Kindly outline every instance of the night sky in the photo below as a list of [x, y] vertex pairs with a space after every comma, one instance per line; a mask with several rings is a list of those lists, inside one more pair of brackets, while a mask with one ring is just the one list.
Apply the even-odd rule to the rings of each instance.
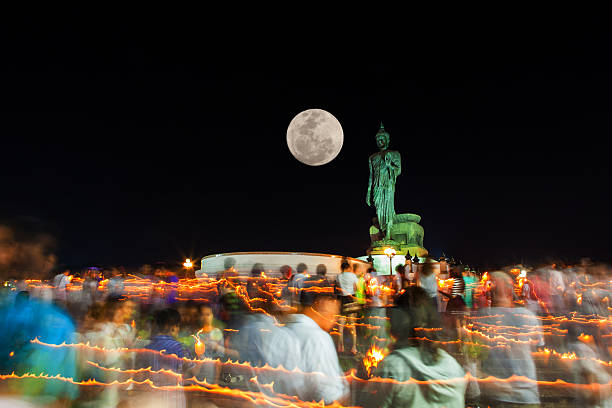
[[[119, 21], [94, 27], [86, 20], [71, 19], [70, 25], [27, 20], [5, 29], [0, 70], [0, 117], [2, 141], [0, 218], [34, 216], [57, 236], [59, 261], [73, 265], [116, 264], [131, 266], [163, 260], [173, 262], [222, 252], [267, 250], [317, 252], [361, 257], [369, 244], [368, 228], [375, 211], [365, 205], [369, 155], [377, 151], [374, 137], [382, 120], [391, 137], [391, 148], [401, 153], [403, 169], [396, 188], [395, 211], [421, 214], [425, 234], [424, 243], [434, 257], [444, 254], [479, 267], [559, 258], [571, 262], [583, 256], [611, 262], [610, 163], [607, 141], [612, 133], [612, 67], [609, 60], [610, 36], [597, 22], [583, 21], [581, 25], [541, 25], [535, 30], [460, 33], [456, 28], [414, 37], [415, 28], [383, 46], [365, 45], [348, 37], [328, 44], [297, 42], [291, 46], [255, 40], [245, 33], [238, 42], [218, 33], [211, 37], [178, 20]], [[308, 108], [326, 109], [343, 124], [344, 148], [332, 163], [309, 168], [292, 157], [286, 144], [286, 129], [293, 116]]]

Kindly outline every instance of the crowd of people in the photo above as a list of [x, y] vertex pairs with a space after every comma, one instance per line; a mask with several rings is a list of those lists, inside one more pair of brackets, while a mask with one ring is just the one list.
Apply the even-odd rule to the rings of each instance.
[[284, 265], [273, 271], [256, 262], [247, 273], [238, 270], [233, 258], [227, 258], [223, 269], [214, 275], [180, 279], [166, 268], [146, 266], [131, 275], [121, 268], [89, 268], [80, 273], [63, 266], [48, 280], [23, 280], [6, 282], [0, 301], [0, 402], [13, 406], [60, 406], [97, 407], [143, 406], [162, 407], [207, 406], [319, 406], [323, 405], [377, 407], [466, 406], [527, 407], [562, 401], [587, 407], [612, 406], [611, 345], [612, 321], [608, 319], [611, 282], [608, 267], [583, 260], [576, 265], [547, 264], [533, 269], [520, 265], [480, 274], [464, 266], [425, 259], [396, 266], [394, 275], [379, 274], [372, 266], [344, 258], [337, 271], [328, 271], [326, 266]]

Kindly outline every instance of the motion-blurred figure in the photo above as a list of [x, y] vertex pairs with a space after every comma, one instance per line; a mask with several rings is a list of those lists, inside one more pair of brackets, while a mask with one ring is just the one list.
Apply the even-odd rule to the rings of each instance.
[[235, 268], [236, 262], [235, 258], [229, 257], [224, 260], [224, 270], [220, 272], [216, 275], [218, 280], [231, 278], [234, 277], [238, 276], [238, 274]]
[[464, 370], [452, 356], [438, 347], [436, 332], [427, 330], [437, 327], [436, 311], [427, 292], [420, 287], [410, 286], [396, 301], [396, 306], [390, 310], [391, 332], [397, 340], [392, 353], [385, 357], [376, 370], [373, 379], [367, 385], [357, 405], [366, 407], [448, 407], [463, 408], [466, 385]]
[[327, 404], [337, 401], [341, 402], [348, 397], [349, 389], [341, 369], [331, 336], [327, 333], [333, 328], [340, 309], [340, 303], [329, 287], [330, 291], [304, 291], [302, 298], [303, 313], [293, 315], [293, 320], [286, 325], [294, 337], [293, 341], [297, 343], [300, 352], [297, 367], [304, 372], [303, 381], [296, 381], [290, 385], [293, 389], [288, 391], [306, 401], [323, 401]]
[[354, 272], [351, 271], [350, 264], [346, 261], [342, 261], [341, 266], [341, 272], [337, 277], [337, 281], [341, 302], [341, 315], [339, 319], [339, 327], [338, 352], [344, 353], [344, 330], [348, 325], [351, 337], [351, 354], [357, 355], [357, 341], [355, 325], [356, 321], [357, 313], [360, 310], [361, 306], [356, 300], [355, 294], [357, 289], [358, 279]]
[[429, 296], [430, 301], [434, 307], [434, 310], [438, 311], [438, 287], [436, 278], [436, 274], [433, 267], [433, 264], [429, 258], [422, 264], [422, 268], [419, 268], [415, 277], [417, 285], [421, 287], [426, 291]]
[[[197, 373], [196, 366], [181, 359], [182, 358], [194, 358], [191, 354], [176, 338], [179, 332], [181, 320], [178, 311], [169, 308], [157, 312], [155, 316], [156, 333], [146, 347], [154, 352], [149, 353], [143, 352], [138, 354], [136, 366], [140, 368], [151, 367], [152, 371], [157, 373], [146, 374], [156, 386], [183, 385], [182, 377], [176, 374], [184, 374], [187, 378]], [[159, 391], [150, 391], [148, 398], [155, 402], [154, 407], [175, 407], [179, 408], [186, 407], [185, 391], [178, 388]], [[160, 372], [161, 369], [170, 370], [171, 372]], [[161, 350], [165, 350], [162, 355]]]
[[568, 370], [572, 375], [571, 382], [575, 384], [588, 385], [581, 387], [574, 387], [575, 406], [588, 407], [612, 407], [612, 377], [601, 363], [602, 357], [598, 351], [592, 336], [587, 337], [583, 334], [584, 330], [581, 325], [568, 323], [565, 328], [568, 330], [566, 337], [567, 342], [566, 347], [567, 351], [575, 354], [577, 358], [569, 360], [566, 364], [569, 364]]
[[[482, 339], [487, 341], [489, 346], [500, 346], [500, 336], [506, 339], [507, 347], [491, 347], [488, 351], [487, 359], [482, 363], [483, 375], [498, 377], [499, 381], [485, 382], [481, 384], [482, 397], [489, 406], [496, 406], [500, 404], [539, 404], [540, 400], [537, 383], [536, 368], [531, 354], [535, 347], [544, 345], [541, 335], [541, 328], [537, 317], [528, 309], [521, 307], [514, 307], [513, 298], [513, 280], [507, 273], [497, 271], [490, 274], [491, 286], [491, 308], [481, 309], [479, 318], [472, 321], [475, 330], [485, 334]], [[512, 375], [528, 377], [526, 381], [517, 380], [506, 381]], [[529, 336], [525, 333], [535, 333]]]
[[[67, 378], [77, 378], [75, 348], [53, 348], [30, 341], [36, 339], [48, 344], [75, 343], [75, 325], [66, 313], [52, 304], [41, 302], [28, 296], [18, 296], [12, 301], [0, 298], [0, 329], [2, 333], [0, 337], [0, 374], [14, 374], [21, 375], [27, 373], [37, 374], [60, 375]], [[28, 379], [9, 384], [10, 393], [20, 395], [36, 404], [45, 405], [73, 399], [78, 395], [77, 387], [69, 382]]]
[[111, 270], [111, 277], [108, 282], [107, 287], [108, 297], [117, 297], [123, 295], [124, 289], [124, 277], [122, 272], [119, 268], [113, 267]]
[[66, 289], [67, 291], [67, 286], [70, 282], [71, 274], [70, 267], [64, 266], [59, 269], [59, 273], [55, 275], [53, 279], [52, 284], [54, 288], [54, 297], [57, 302], [65, 306], [67, 300], [67, 296]]

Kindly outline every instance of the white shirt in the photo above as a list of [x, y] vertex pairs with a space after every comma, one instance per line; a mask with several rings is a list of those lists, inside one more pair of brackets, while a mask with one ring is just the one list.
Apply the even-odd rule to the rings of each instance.
[[[279, 326], [272, 324], [267, 328], [271, 331], [265, 335], [265, 340], [261, 344], [261, 352], [264, 362], [271, 367], [280, 369], [276, 371], [266, 372], [258, 372], [257, 376], [260, 384], [267, 384], [274, 382], [274, 391], [279, 394], [294, 395], [298, 395], [299, 390], [303, 390], [303, 377], [296, 373], [289, 374], [280, 368], [280, 366], [289, 371], [296, 369], [298, 367], [301, 357], [301, 352], [299, 347], [299, 343], [295, 338], [294, 333], [285, 326]], [[267, 389], [261, 388], [261, 392], [267, 393]]]
[[300, 386], [296, 387], [296, 394], [302, 401], [317, 401], [324, 400], [327, 405], [338, 400], [348, 394], [349, 389], [340, 367], [336, 351], [330, 335], [319, 327], [312, 319], [302, 314], [294, 314], [292, 322], [287, 324], [287, 328], [290, 330], [299, 346], [300, 356], [297, 368], [306, 373], [319, 373], [323, 375], [313, 374], [305, 374]]
[[355, 286], [358, 281], [356, 274], [351, 272], [343, 272], [337, 276], [337, 281], [341, 288], [344, 296], [353, 295], [355, 294]]

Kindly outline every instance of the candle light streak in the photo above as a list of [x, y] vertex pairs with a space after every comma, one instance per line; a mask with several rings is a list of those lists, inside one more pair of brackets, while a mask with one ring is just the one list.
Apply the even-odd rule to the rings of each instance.
[[[584, 326], [578, 340], [591, 345], [597, 340], [612, 338], [612, 319], [596, 314], [581, 314], [574, 312], [559, 316], [545, 315], [537, 316], [521, 313], [519, 308], [513, 316], [534, 324], [504, 325], [504, 315], [498, 314], [478, 316], [465, 316], [469, 323], [459, 327], [465, 336], [458, 340], [436, 340], [425, 337], [415, 337], [411, 340], [431, 342], [444, 346], [466, 346], [487, 349], [509, 349], [518, 344], [548, 345], [530, 354], [539, 364], [546, 363], [566, 365], [581, 361], [592, 361], [607, 369], [612, 367], [612, 362], [590, 357], [580, 358], [572, 351], [558, 351], [551, 347], [561, 345], [557, 338], [565, 338], [568, 334], [566, 323]], [[105, 383], [94, 380], [77, 381], [59, 376], [29, 373], [18, 375], [13, 374], [0, 376], [1, 380], [15, 380], [33, 378], [71, 382], [80, 386], [137, 385], [166, 390], [200, 391], [222, 396], [234, 397], [257, 404], [277, 406], [314, 407], [322, 404], [301, 401], [295, 397], [283, 395], [274, 400], [266, 393], [272, 393], [273, 383], [263, 384], [259, 381], [271, 375], [324, 375], [318, 372], [306, 373], [298, 369], [288, 370], [281, 365], [277, 367], [252, 365], [247, 362], [206, 358], [189, 359], [153, 350], [133, 348], [107, 348], [92, 346], [87, 343], [49, 344], [34, 338], [30, 343], [47, 347], [67, 347], [96, 350], [103, 353], [118, 352], [139, 354], [150, 353], [196, 365], [215, 365], [243, 374], [249, 383], [257, 385], [264, 392], [258, 393], [208, 384], [195, 378], [187, 379], [180, 373], [165, 369], [154, 371], [150, 368], [128, 369], [105, 367], [94, 361], [86, 360], [86, 364], [96, 369], [132, 377], [143, 374], [150, 375], [158, 374], [171, 376], [184, 385], [170, 386], [159, 386], [152, 382], [130, 379]], [[177, 294], [176, 299], [185, 301], [192, 300], [209, 303], [212, 295], [223, 294], [223, 290], [233, 291], [250, 312], [263, 313], [274, 318], [268, 305], [284, 310], [290, 309], [280, 297], [283, 283], [278, 278], [270, 278], [262, 272], [262, 276], [245, 278], [214, 279], [208, 278], [182, 279], [177, 283], [156, 282], [131, 275], [125, 281], [125, 294], [127, 298], [147, 300], [158, 296], [163, 297], [171, 290]], [[535, 383], [540, 386], [572, 389], [610, 386], [610, 384], [573, 384], [561, 379], [553, 381], [544, 381], [515, 376], [503, 379], [493, 377], [477, 378], [469, 375], [449, 381], [470, 380], [482, 384], [497, 382], [524, 382]], [[373, 336], [370, 341], [376, 342], [367, 351], [362, 361], [369, 377], [389, 352], [382, 347], [394, 340]], [[593, 290], [602, 287], [601, 281], [591, 284], [579, 285], [581, 289], [568, 291], [566, 297], [570, 296], [579, 305], [592, 303], [593, 299], [600, 299], [606, 307], [609, 303], [609, 297], [602, 294], [595, 296]], [[360, 317], [348, 317], [346, 327], [378, 331], [390, 318], [382, 316], [366, 316]], [[366, 281], [366, 291], [393, 295], [395, 290], [373, 279]], [[192, 350], [200, 358], [206, 353], [206, 347], [200, 336], [202, 329], [191, 336], [196, 340]], [[435, 380], [398, 382], [390, 379], [370, 378], [369, 382], [392, 382], [398, 384], [431, 384], [445, 382]], [[333, 293], [333, 287], [308, 287], [301, 290], [322, 293]], [[78, 291], [83, 279], [74, 278], [67, 287], [68, 292]], [[454, 279], [440, 279], [437, 286], [441, 289], [450, 289]], [[345, 375], [349, 382], [365, 384], [364, 379], [358, 379], [352, 370]], [[419, 335], [431, 332], [441, 332], [443, 328], [414, 328]], [[515, 289], [521, 289], [528, 279], [519, 275], [515, 282]], [[257, 282], [257, 296], [247, 289], [246, 282]], [[45, 283], [38, 280], [30, 280], [27, 285], [46, 287]], [[480, 281], [484, 292], [489, 281], [486, 272]], [[97, 291], [105, 291], [109, 280], [104, 280], [97, 286]], [[238, 329], [228, 329], [224, 333], [238, 333]], [[129, 326], [136, 329], [136, 321], [132, 320]], [[337, 337], [338, 331], [334, 330], [330, 334]], [[283, 326], [275, 318], [274, 325]], [[8, 357], [13, 357], [15, 353], [11, 351]], [[592, 310], [585, 307], [578, 310]], [[546, 343], [539, 341], [546, 337]], [[270, 332], [267, 328], [260, 332]], [[447, 347], [454, 351], [457, 347]]]

